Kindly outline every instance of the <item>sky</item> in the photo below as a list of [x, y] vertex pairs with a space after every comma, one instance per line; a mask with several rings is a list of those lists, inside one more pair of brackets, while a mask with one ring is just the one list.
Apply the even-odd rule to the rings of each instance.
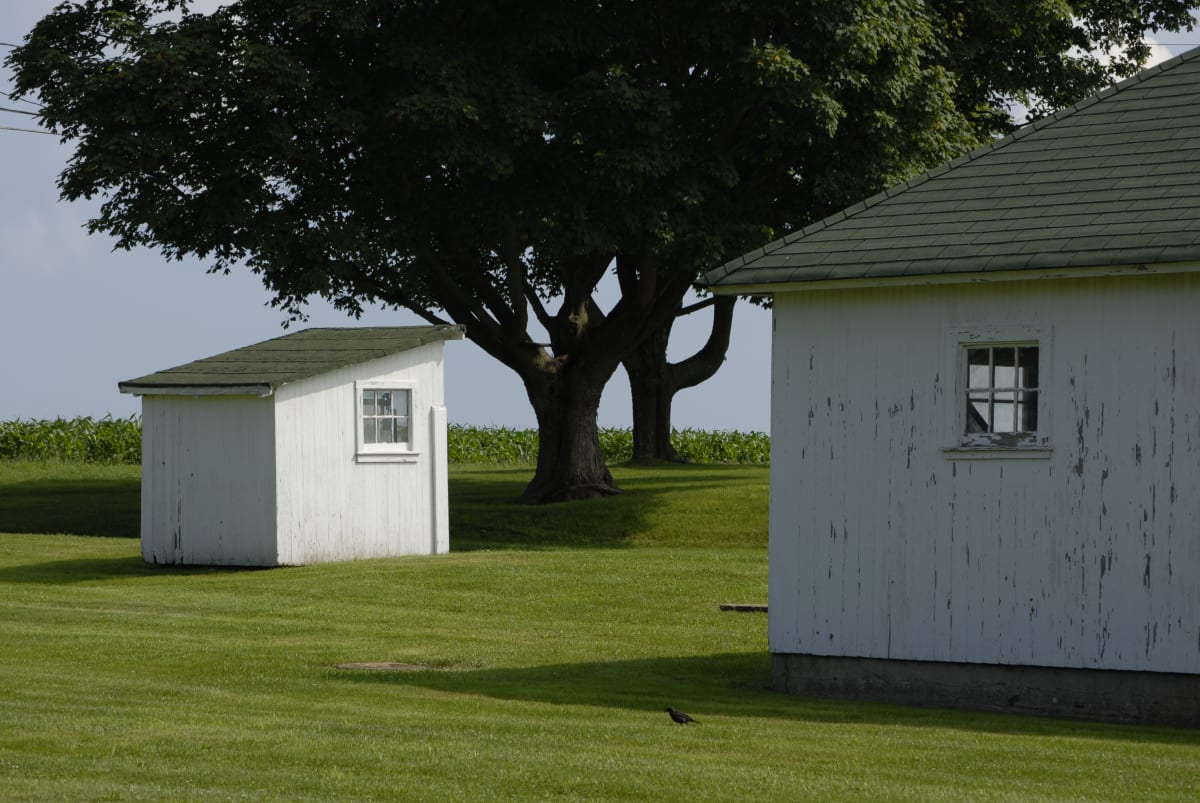
[[[284, 329], [285, 314], [269, 306], [270, 294], [248, 270], [212, 276], [198, 260], [168, 261], [152, 250], [114, 251], [111, 237], [86, 233], [86, 221], [95, 214], [99, 202], [59, 201], [56, 180], [71, 152], [55, 136], [0, 129], [0, 420], [137, 414], [141, 401], [117, 392], [118, 382], [312, 326], [424, 325], [413, 313], [373, 308], [356, 321], [317, 299], [309, 308], [309, 321]], [[712, 380], [677, 394], [672, 417], [675, 427], [769, 432], [770, 313], [739, 301], [727, 360]], [[446, 402], [451, 423], [531, 428], [536, 420], [517, 375], [467, 340], [447, 343], [445, 360]], [[0, 43], [19, 44], [33, 24], [60, 0], [4, 0], [0, 7]], [[598, 414], [601, 427], [629, 427], [631, 422], [628, 381], [620, 370], [606, 388]], [[686, 317], [674, 327], [668, 358], [681, 360], [702, 345], [708, 333], [708, 312]], [[1163, 38], [1154, 60], [1162, 60], [1200, 41], [1200, 32]], [[33, 117], [0, 110], [0, 127], [37, 128]], [[34, 110], [34, 106], [0, 96], [0, 108]], [[0, 92], [11, 91], [11, 75], [0, 68]], [[597, 299], [603, 308], [615, 303], [615, 294], [603, 290]], [[196, 4], [197, 11], [217, 3], [210, 0]]]

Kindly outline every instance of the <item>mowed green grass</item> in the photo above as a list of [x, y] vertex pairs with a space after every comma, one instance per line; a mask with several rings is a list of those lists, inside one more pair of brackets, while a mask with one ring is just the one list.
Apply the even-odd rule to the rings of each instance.
[[[55, 518], [60, 536], [38, 527], [0, 534], [0, 800], [370, 800], [604, 799], [855, 800], [1190, 799], [1200, 793], [1200, 736], [1195, 732], [803, 699], [771, 693], [764, 615], [720, 612], [718, 603], [766, 601], [766, 468], [695, 466], [616, 470], [627, 494], [613, 499], [529, 509], [509, 503], [528, 476], [527, 468], [452, 470], [452, 555], [258, 571], [153, 568], [140, 562], [137, 539], [107, 537], [136, 500], [137, 477], [9, 466], [0, 470], [0, 521], [14, 505], [32, 516], [28, 497], [61, 492], [52, 475], [65, 471], [83, 500], [111, 495], [110, 507], [89, 501], [77, 516]], [[398, 662], [419, 668], [405, 673], [339, 669], [348, 662]], [[669, 704], [690, 712], [701, 724], [675, 727], [662, 710]]]

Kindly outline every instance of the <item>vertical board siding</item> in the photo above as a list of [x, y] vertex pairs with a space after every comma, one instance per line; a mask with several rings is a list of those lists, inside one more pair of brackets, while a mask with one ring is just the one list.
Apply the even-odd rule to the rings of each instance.
[[273, 565], [276, 561], [273, 431], [273, 406], [270, 399], [250, 397], [217, 397], [147, 396], [143, 398], [142, 555], [147, 562], [158, 564]]
[[438, 404], [431, 406], [429, 439], [431, 476], [430, 481], [430, 489], [432, 509], [431, 520], [431, 550], [433, 554], [446, 554], [449, 550], [448, 450], [448, 413], [444, 405]]
[[[773, 359], [770, 641], [772, 652], [1180, 672], [1200, 671], [1200, 404], [1200, 278], [1180, 275], [811, 292], [776, 296]], [[1053, 343], [1041, 374], [1052, 450], [1046, 459], [949, 459], [946, 448], [960, 401], [953, 376], [946, 375], [947, 326], [1043, 326]]]
[[[276, 449], [279, 468], [278, 487], [278, 525], [280, 536], [280, 563], [292, 564], [431, 553], [433, 544], [434, 500], [429, 484], [434, 481], [430, 408], [443, 405], [442, 343], [438, 342], [382, 359], [339, 370], [282, 388], [278, 394]], [[356, 381], [365, 379], [401, 382], [413, 386], [412, 420], [415, 456], [410, 462], [356, 463]]]

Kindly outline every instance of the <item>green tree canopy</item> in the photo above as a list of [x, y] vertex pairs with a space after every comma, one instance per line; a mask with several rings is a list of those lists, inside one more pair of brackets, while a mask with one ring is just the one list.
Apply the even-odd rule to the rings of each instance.
[[[298, 317], [307, 298], [321, 295], [352, 314], [375, 302], [411, 309], [430, 321], [464, 323], [469, 338], [520, 375], [539, 421], [539, 464], [524, 499], [538, 502], [613, 491], [614, 486], [599, 452], [595, 417], [601, 391], [621, 361], [672, 319], [698, 271], [957, 153], [1005, 123], [1004, 104], [1013, 97], [1053, 106], [1120, 71], [1067, 49], [1097, 42], [1125, 47], [1148, 25], [1178, 26], [1192, 2], [1093, 3], [828, 2], [551, 3], [510, 0], [469, 4], [391, 0], [241, 0], [209, 14], [190, 14], [184, 0], [85, 0], [60, 4], [9, 57], [19, 93], [38, 96], [43, 124], [75, 145], [59, 183], [64, 199], [103, 198], [91, 230], [114, 235], [120, 247], [151, 246], [170, 258], [198, 257], [219, 272], [243, 265], [259, 274], [281, 308]], [[618, 277], [621, 298], [607, 311], [595, 304], [592, 291], [610, 268]]]

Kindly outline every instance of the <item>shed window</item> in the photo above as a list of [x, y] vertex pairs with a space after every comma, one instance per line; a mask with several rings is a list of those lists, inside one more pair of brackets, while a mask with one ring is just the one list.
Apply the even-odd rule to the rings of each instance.
[[392, 380], [357, 381], [355, 393], [356, 462], [414, 462], [419, 456], [414, 446], [422, 435], [419, 421], [412, 416], [418, 402], [416, 387]]
[[406, 389], [363, 389], [361, 395], [362, 444], [386, 444], [407, 445], [410, 440], [409, 428], [410, 414], [410, 392]]

